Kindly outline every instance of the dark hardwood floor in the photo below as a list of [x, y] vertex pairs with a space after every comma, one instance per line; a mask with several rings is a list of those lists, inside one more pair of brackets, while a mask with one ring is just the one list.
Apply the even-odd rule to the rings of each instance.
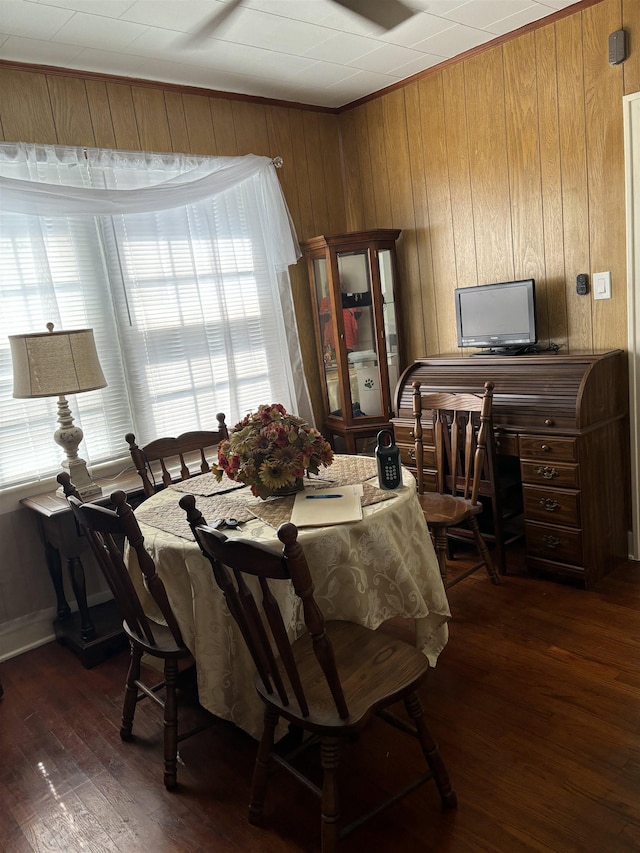
[[[449, 643], [423, 692], [425, 708], [458, 794], [458, 811], [442, 812], [435, 789], [427, 784], [341, 842], [343, 851], [470, 853], [474, 851], [556, 851], [560, 853], [640, 850], [640, 564], [625, 563], [592, 592], [523, 575], [517, 551], [510, 553], [511, 567], [517, 571], [495, 588], [479, 572], [449, 592], [453, 617]], [[309, 793], [283, 772], [272, 778], [265, 828], [250, 827], [245, 816], [256, 743], [230, 725], [217, 720], [211, 728], [180, 745], [179, 789], [169, 794], [162, 785], [162, 740], [157, 708], [143, 702], [137, 709], [135, 742], [122, 744], [118, 733], [127, 655], [122, 654], [86, 671], [68, 650], [53, 643], [0, 664], [4, 695], [0, 703], [0, 849], [12, 853], [27, 851], [121, 851], [127, 853], [188, 853], [192, 851], [284, 853], [319, 850], [319, 805]], [[366, 736], [351, 746], [344, 760], [344, 806], [348, 817], [423, 768], [414, 740], [376, 721]], [[396, 620], [386, 628], [411, 638], [411, 623]]]

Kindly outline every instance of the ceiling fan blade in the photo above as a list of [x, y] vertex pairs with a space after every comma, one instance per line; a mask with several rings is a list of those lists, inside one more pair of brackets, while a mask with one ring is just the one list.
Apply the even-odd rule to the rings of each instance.
[[243, 0], [229, 0], [222, 8], [216, 12], [194, 33], [188, 36], [187, 40], [187, 44], [194, 46], [213, 36], [217, 30], [235, 10]]
[[412, 9], [399, 0], [335, 0], [333, 1], [387, 30], [392, 29], [411, 17], [415, 14], [416, 10]]

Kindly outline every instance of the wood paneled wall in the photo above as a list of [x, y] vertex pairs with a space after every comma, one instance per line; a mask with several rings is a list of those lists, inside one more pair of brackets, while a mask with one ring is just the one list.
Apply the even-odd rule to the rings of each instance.
[[[166, 87], [104, 81], [78, 75], [65, 75], [0, 68], [0, 140], [137, 150], [168, 151], [207, 155], [240, 155], [248, 153], [283, 157], [284, 163], [278, 174], [300, 241], [319, 234], [344, 232], [346, 225], [342, 181], [338, 115], [329, 113], [176, 91]], [[299, 263], [291, 272], [296, 313], [301, 330], [312, 328], [305, 264]], [[302, 333], [301, 343], [315, 411], [320, 411], [314, 341], [311, 335]]]
[[[570, 351], [627, 348], [625, 213], [622, 96], [640, 89], [640, 2], [636, 0], [604, 0], [569, 16], [452, 64], [383, 96], [345, 111], [341, 116], [345, 164], [348, 231], [372, 227], [401, 227], [400, 250], [404, 322], [409, 360], [427, 354], [456, 351], [453, 292], [454, 288], [533, 276], [537, 283], [540, 337], [543, 345], [551, 341]], [[612, 299], [598, 301], [575, 294], [576, 275], [611, 270]], [[630, 54], [625, 63], [614, 67], [608, 64], [608, 35], [623, 26], [627, 31]]]

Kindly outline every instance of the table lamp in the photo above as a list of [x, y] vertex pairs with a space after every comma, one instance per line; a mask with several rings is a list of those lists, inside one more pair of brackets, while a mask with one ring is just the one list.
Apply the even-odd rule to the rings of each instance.
[[101, 495], [101, 488], [92, 481], [84, 460], [78, 456], [78, 447], [84, 435], [80, 427], [74, 426], [66, 395], [89, 391], [105, 387], [106, 383], [98, 358], [92, 329], [88, 329], [54, 332], [52, 323], [47, 323], [48, 333], [33, 333], [9, 336], [13, 367], [14, 386], [13, 398], [37, 398], [58, 396], [58, 428], [54, 434], [54, 440], [65, 450], [66, 458], [62, 462], [63, 469], [67, 471], [83, 499]]

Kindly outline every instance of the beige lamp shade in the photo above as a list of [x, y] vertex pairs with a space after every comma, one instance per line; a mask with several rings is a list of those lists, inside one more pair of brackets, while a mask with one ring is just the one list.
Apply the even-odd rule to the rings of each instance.
[[13, 367], [14, 383], [13, 398], [37, 398], [79, 393], [102, 388], [107, 384], [99, 362], [92, 329], [53, 332], [53, 324], [47, 324], [49, 332], [9, 336]]

